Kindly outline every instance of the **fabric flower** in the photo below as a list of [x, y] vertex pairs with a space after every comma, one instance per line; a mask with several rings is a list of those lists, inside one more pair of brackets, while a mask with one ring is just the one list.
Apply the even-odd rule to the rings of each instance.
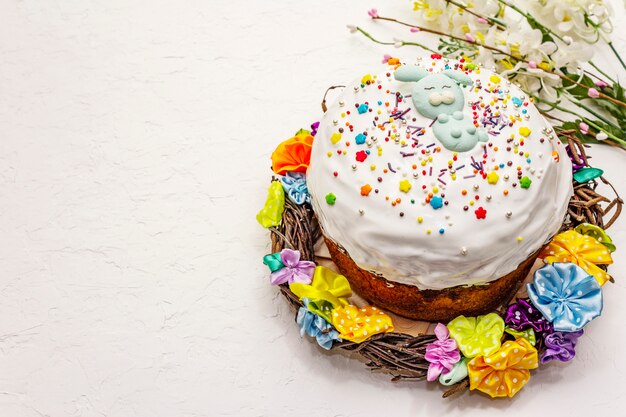
[[552, 324], [530, 303], [528, 299], [518, 299], [515, 303], [510, 305], [507, 310], [504, 320], [506, 325], [515, 330], [520, 331], [530, 328], [535, 332], [533, 333], [541, 334], [545, 332], [552, 332]]
[[316, 136], [317, 132], [318, 129], [320, 125], [320, 121], [316, 121], [310, 125], [311, 129], [311, 136]]
[[265, 228], [274, 227], [280, 225], [284, 209], [285, 201], [283, 188], [278, 181], [274, 181], [269, 185], [268, 194], [264, 207], [259, 212], [256, 217], [257, 221]]
[[612, 242], [612, 240], [604, 230], [598, 226], [587, 223], [582, 223], [574, 228], [575, 231], [583, 235], [587, 235], [592, 237], [603, 245], [608, 248], [609, 252], [613, 253], [616, 249], [615, 245]]
[[591, 236], [582, 235], [574, 230], [569, 230], [554, 237], [545, 249], [540, 253], [539, 257], [549, 263], [558, 262], [570, 262], [579, 266], [588, 273], [594, 276], [602, 286], [609, 278], [607, 272], [598, 267], [597, 264], [612, 264], [613, 261], [607, 248]]
[[314, 138], [308, 133], [300, 133], [278, 145], [271, 157], [272, 161], [272, 170], [279, 175], [284, 175], [288, 172], [306, 172], [310, 161], [312, 145]]
[[542, 365], [554, 360], [565, 362], [572, 360], [575, 355], [575, 347], [579, 337], [583, 335], [583, 330], [573, 332], [555, 332], [549, 335], [544, 338], [545, 350], [540, 353], [540, 362]]
[[347, 306], [335, 308], [332, 312], [332, 323], [339, 332], [342, 339], [346, 339], [356, 343], [360, 343], [372, 336], [379, 333], [392, 332], [394, 328], [391, 317], [375, 307], [369, 305], [362, 308], [359, 308], [353, 305], [347, 305]]
[[281, 255], [280, 251], [275, 253], [266, 255], [263, 258], [263, 262], [270, 270], [270, 272], [274, 272], [284, 267], [284, 265], [281, 259]]
[[491, 354], [500, 348], [502, 335], [505, 327], [503, 319], [498, 315], [494, 313], [490, 313], [484, 316], [472, 317], [459, 316], [447, 324], [451, 337], [456, 341], [459, 348], [465, 357], [472, 358], [479, 355], [486, 356]]
[[296, 282], [310, 285], [314, 272], [316, 266], [314, 262], [308, 261], [300, 260], [301, 255], [298, 250], [284, 249], [280, 253], [281, 261], [284, 267], [271, 273], [270, 278], [271, 285], [280, 285], [286, 283], [292, 284]]
[[468, 372], [470, 384], [470, 390], [478, 390], [494, 397], [512, 397], [530, 380], [530, 369], [538, 368], [538, 352], [525, 338], [519, 338], [514, 341], [506, 341], [499, 350], [488, 356], [479, 356], [471, 360], [468, 365]]
[[553, 325], [555, 331], [573, 332], [581, 329], [589, 322], [601, 314], [602, 308], [602, 295], [600, 286], [594, 278], [577, 265], [570, 263], [555, 263], [546, 265], [535, 272], [533, 282], [527, 285], [527, 291], [531, 301], [534, 305]]
[[310, 203], [311, 198], [307, 187], [305, 174], [298, 172], [287, 172], [285, 176], [281, 178], [282, 185], [290, 200], [296, 204], [301, 205], [304, 203]]
[[532, 344], [530, 345], [536, 346], [537, 342], [537, 338], [533, 329], [531, 328], [526, 329], [522, 331], [515, 330], [509, 327], [505, 327], [505, 333], [507, 333], [511, 335], [515, 338], [523, 338], [527, 340]]
[[464, 379], [468, 376], [468, 372], [467, 365], [470, 359], [462, 357], [460, 361], [455, 364], [450, 372], [443, 374], [439, 377], [439, 381], [442, 385], [447, 386], [451, 386], [456, 384]]
[[[581, 154], [577, 151], [572, 149], [568, 144], [565, 148], [568, 155], [572, 163], [572, 167], [573, 171], [576, 171], [581, 169], [585, 167], [584, 159], [583, 159]], [[578, 164], [574, 158], [574, 151], [578, 157], [579, 162]], [[579, 127], [582, 133], [586, 134], [589, 131], [585, 132], [584, 132], [582, 127], [581, 127]], [[581, 122], [581, 126], [584, 124], [582, 123]]]
[[351, 296], [352, 292], [349, 284], [346, 278], [342, 275], [336, 273], [330, 269], [323, 266], [317, 266], [314, 271], [313, 278], [310, 285], [296, 282], [292, 283], [289, 287], [292, 292], [301, 299], [307, 298], [314, 302], [327, 301], [334, 307], [340, 307], [348, 304], [346, 298]]
[[311, 337], [315, 337], [318, 344], [324, 349], [329, 350], [332, 346], [334, 340], [341, 341], [339, 334], [325, 319], [313, 313], [307, 309], [309, 299], [303, 299], [305, 307], [300, 307], [297, 316], [296, 321], [300, 328], [300, 334], [302, 338], [306, 332]]
[[451, 371], [456, 363], [461, 359], [455, 339], [449, 339], [449, 330], [443, 323], [438, 323], [434, 331], [437, 340], [427, 345], [424, 358], [430, 363], [426, 379], [430, 382], [435, 381], [441, 374], [445, 374]]

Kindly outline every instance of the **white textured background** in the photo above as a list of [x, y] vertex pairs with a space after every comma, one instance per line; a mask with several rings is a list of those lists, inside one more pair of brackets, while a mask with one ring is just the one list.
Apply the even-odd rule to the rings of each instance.
[[[383, 48], [347, 33], [345, 23], [364, 23], [383, 36], [392, 36], [386, 25], [368, 23], [365, 11], [372, 5], [391, 15], [411, 14], [409, 2], [319, 1], [173, 1], [0, 0], [0, 417], [85, 416], [343, 416], [474, 415], [538, 413], [551, 410], [570, 415], [622, 413], [625, 393], [626, 295], [626, 214], [611, 231], [620, 251], [612, 271], [618, 283], [605, 286], [605, 315], [588, 327], [573, 364], [552, 366], [534, 373], [530, 383], [512, 400], [491, 401], [475, 393], [452, 400], [440, 400], [441, 389], [434, 383], [390, 383], [387, 376], [370, 374], [360, 362], [338, 354], [325, 354], [308, 340], [301, 340], [286, 303], [269, 284], [261, 258], [269, 249], [267, 235], [253, 219], [265, 198], [271, 153], [276, 144], [318, 117], [321, 95], [326, 86], [352, 79], [387, 52], [410, 56], [413, 51]], [[595, 161], [625, 196], [624, 152], [601, 146], [591, 150]], [[622, 1], [616, 3], [616, 27], [625, 23]], [[625, 35], [616, 35], [616, 44], [626, 55]]]

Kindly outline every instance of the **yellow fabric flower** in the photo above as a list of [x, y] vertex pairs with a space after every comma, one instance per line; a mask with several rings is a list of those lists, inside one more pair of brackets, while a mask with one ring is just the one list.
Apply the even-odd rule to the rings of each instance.
[[530, 379], [530, 369], [538, 368], [538, 352], [525, 338], [519, 338], [514, 341], [506, 341], [498, 351], [489, 356], [479, 356], [471, 360], [468, 364], [468, 370], [470, 385], [470, 390], [478, 390], [494, 397], [513, 397]]
[[450, 332], [450, 336], [456, 341], [459, 348], [465, 357], [472, 358], [480, 355], [487, 356], [497, 351], [500, 347], [505, 325], [503, 319], [498, 315], [493, 312], [483, 316], [473, 317], [460, 316], [449, 322], [447, 326]]
[[581, 234], [573, 230], [569, 230], [556, 236], [541, 253], [539, 257], [549, 263], [558, 262], [570, 262], [579, 266], [589, 274], [594, 276], [601, 286], [609, 279], [609, 275], [603, 270], [596, 265], [601, 264], [612, 264], [613, 260], [607, 247], [591, 236]]
[[268, 195], [264, 207], [259, 212], [256, 217], [257, 221], [265, 228], [277, 226], [281, 223], [285, 205], [284, 189], [279, 181], [273, 181], [268, 188]]
[[330, 269], [323, 266], [316, 266], [311, 284], [295, 283], [290, 284], [289, 288], [293, 293], [301, 299], [307, 298], [317, 303], [324, 301], [328, 302], [334, 307], [338, 307], [349, 304], [346, 298], [351, 296], [352, 292], [349, 284], [346, 278], [342, 275], [338, 274]]
[[340, 338], [359, 343], [364, 341], [375, 334], [394, 331], [394, 328], [391, 317], [375, 307], [371, 306], [366, 306], [360, 309], [352, 304], [347, 306], [336, 308], [332, 311], [332, 324], [340, 334]]

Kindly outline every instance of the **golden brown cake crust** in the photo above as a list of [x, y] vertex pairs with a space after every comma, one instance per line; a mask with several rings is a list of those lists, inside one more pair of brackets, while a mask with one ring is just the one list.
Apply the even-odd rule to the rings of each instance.
[[388, 281], [358, 267], [352, 259], [336, 243], [325, 237], [324, 238], [332, 259], [342, 274], [347, 278], [355, 292], [368, 301], [377, 306], [402, 316], [418, 320], [447, 322], [460, 315], [475, 316], [492, 312], [512, 298], [530, 271], [539, 251], [536, 252], [518, 266], [516, 270], [488, 284], [468, 287], [459, 286], [442, 290], [420, 290], [416, 287]]

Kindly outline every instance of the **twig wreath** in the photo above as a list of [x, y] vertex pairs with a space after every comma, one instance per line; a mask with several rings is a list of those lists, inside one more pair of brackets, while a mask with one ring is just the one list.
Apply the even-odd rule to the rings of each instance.
[[[272, 254], [265, 256], [264, 261], [271, 271], [271, 282], [277, 286], [289, 304], [297, 313], [296, 320], [304, 334], [314, 337], [323, 348], [355, 353], [363, 357], [369, 370], [389, 373], [393, 380], [437, 380], [450, 388], [442, 394], [444, 398], [468, 389], [476, 389], [494, 397], [514, 396], [530, 378], [530, 371], [553, 360], [568, 361], [574, 357], [576, 343], [584, 325], [601, 313], [601, 285], [613, 279], [606, 271], [615, 247], [604, 230], [610, 228], [620, 214], [623, 202], [601, 170], [590, 165], [585, 146], [572, 131], [556, 129], [556, 134], [565, 145], [574, 169], [572, 181], [574, 193], [569, 202], [567, 215], [559, 232], [539, 256], [547, 265], [535, 272], [534, 282], [528, 285], [529, 298], [508, 300], [493, 312], [476, 318], [460, 316], [445, 325], [440, 323], [435, 327], [435, 334], [410, 335], [393, 331], [391, 319], [375, 307], [368, 306], [364, 308], [348, 305], [349, 285], [344, 277], [316, 264], [315, 245], [323, 237], [308, 196], [303, 174], [288, 172], [281, 179], [273, 177], [266, 204], [257, 217], [258, 222], [270, 230]], [[312, 300], [310, 295], [319, 290], [310, 288], [311, 280], [323, 278], [336, 287], [324, 300]], [[609, 198], [597, 191], [600, 183], [609, 186], [615, 196]], [[595, 259], [590, 259], [578, 249], [590, 247]], [[337, 316], [352, 322], [352, 328], [339, 323]], [[368, 334], [371, 319], [381, 324]], [[302, 131], [295, 137], [304, 136], [312, 132]], [[577, 298], [569, 297], [573, 290]]]

